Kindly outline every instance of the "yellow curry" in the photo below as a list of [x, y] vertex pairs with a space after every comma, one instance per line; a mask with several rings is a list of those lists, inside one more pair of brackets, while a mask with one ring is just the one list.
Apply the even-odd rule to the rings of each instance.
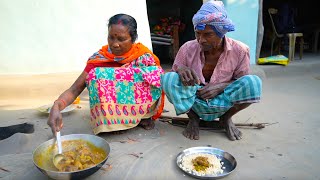
[[199, 171], [204, 171], [209, 167], [212, 165], [210, 164], [207, 157], [199, 156], [197, 157], [196, 158], [192, 160], [192, 162], [196, 171], [201, 172]]
[[50, 146], [43, 152], [34, 158], [36, 162], [41, 168], [54, 171], [66, 172], [77, 171], [89, 168], [95, 166], [101, 162], [105, 159], [107, 155], [104, 150], [98, 147], [87, 141], [83, 140], [67, 140], [62, 142], [63, 152], [62, 154], [65, 156], [65, 159], [61, 160], [59, 164], [58, 169], [53, 165], [53, 160], [54, 155], [58, 152], [56, 145]]

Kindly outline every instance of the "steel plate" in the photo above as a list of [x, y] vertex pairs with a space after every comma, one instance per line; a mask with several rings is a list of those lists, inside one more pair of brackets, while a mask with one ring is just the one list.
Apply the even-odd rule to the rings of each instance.
[[[38, 111], [42, 113], [46, 113], [49, 114], [52, 106], [52, 104], [47, 104], [49, 105], [45, 105], [37, 108]], [[76, 109], [77, 107], [77, 105], [73, 104], [70, 105], [66, 107], [66, 108], [61, 111], [61, 113], [64, 113], [72, 111]]]
[[[193, 177], [200, 179], [218, 179], [224, 177], [228, 175], [234, 171], [237, 165], [237, 162], [235, 158], [229, 153], [217, 148], [209, 147], [193, 147], [184, 150], [177, 155], [176, 162], [178, 167], [185, 173]], [[221, 162], [223, 162], [223, 173], [216, 175], [208, 175], [200, 176], [194, 173], [186, 171], [182, 168], [182, 161], [183, 157], [193, 154], [199, 154], [197, 153], [202, 153], [215, 155], [217, 158], [221, 159]]]

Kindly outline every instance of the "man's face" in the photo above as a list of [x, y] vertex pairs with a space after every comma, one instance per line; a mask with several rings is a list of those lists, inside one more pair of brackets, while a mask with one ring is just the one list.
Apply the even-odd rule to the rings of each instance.
[[216, 34], [212, 28], [208, 25], [207, 24], [204, 30], [195, 30], [195, 36], [199, 44], [200, 44], [203, 51], [210, 51], [210, 50], [219, 48], [222, 44], [222, 41], [223, 39], [216, 35]]

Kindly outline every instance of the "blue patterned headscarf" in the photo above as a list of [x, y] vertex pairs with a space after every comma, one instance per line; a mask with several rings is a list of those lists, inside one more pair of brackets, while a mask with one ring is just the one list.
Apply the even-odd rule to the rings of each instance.
[[194, 26], [195, 30], [204, 30], [206, 25], [210, 25], [217, 35], [221, 38], [223, 38], [226, 33], [232, 31], [236, 30], [235, 29], [233, 22], [227, 17], [227, 13], [224, 7], [224, 5], [222, 1], [218, 1], [210, 0], [202, 5], [200, 9], [193, 17], [192, 21]]

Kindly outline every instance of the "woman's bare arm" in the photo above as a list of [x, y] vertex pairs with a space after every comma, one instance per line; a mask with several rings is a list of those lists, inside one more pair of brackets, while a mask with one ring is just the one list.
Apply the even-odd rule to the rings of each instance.
[[85, 88], [86, 87], [85, 82], [87, 74], [87, 72], [83, 71], [77, 79], [72, 85], [72, 86], [61, 94], [58, 99], [59, 99], [63, 100], [66, 104], [64, 105], [61, 101], [57, 101], [57, 103], [54, 103], [58, 105], [60, 111], [64, 109], [65, 107], [62, 106], [67, 106], [74, 102], [74, 101], [81, 93]]
[[61, 111], [67, 106], [71, 104], [75, 99], [75, 98], [79, 96], [84, 89], [85, 87], [85, 82], [87, 74], [84, 70], [81, 74], [69, 89], [68, 89], [59, 96], [58, 100], [56, 100], [50, 111], [50, 112], [47, 124], [50, 126], [54, 136], [56, 132], [60, 131], [63, 126]]

